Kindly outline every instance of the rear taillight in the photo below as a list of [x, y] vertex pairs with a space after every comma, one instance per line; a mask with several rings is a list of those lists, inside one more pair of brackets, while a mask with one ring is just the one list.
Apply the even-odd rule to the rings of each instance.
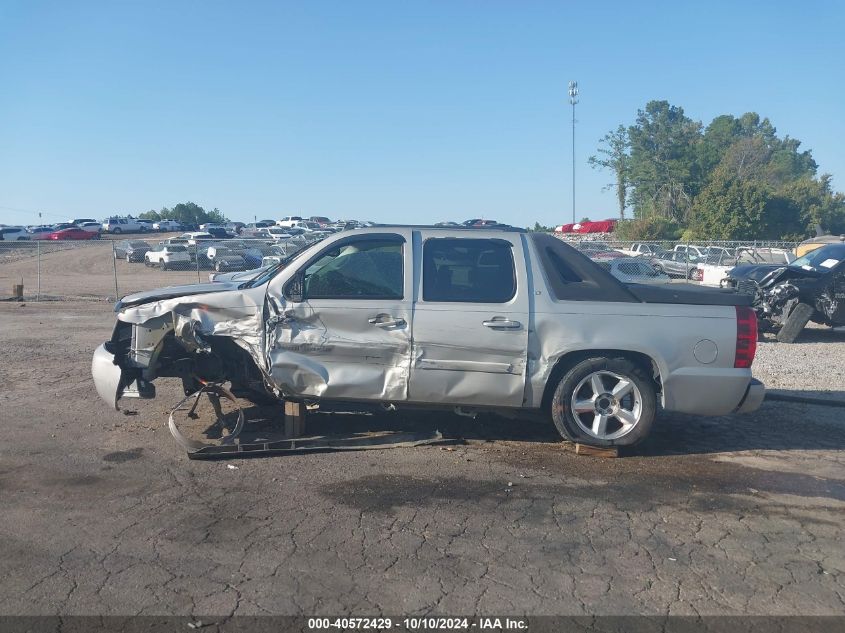
[[756, 313], [750, 307], [744, 306], [736, 306], [737, 328], [735, 358], [734, 368], [750, 368], [753, 362], [756, 352], [758, 334]]

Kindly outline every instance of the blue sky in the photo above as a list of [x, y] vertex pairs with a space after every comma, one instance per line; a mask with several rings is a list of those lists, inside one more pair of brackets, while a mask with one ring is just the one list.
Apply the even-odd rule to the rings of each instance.
[[614, 193], [601, 190], [613, 177], [590, 169], [586, 162], [602, 135], [620, 123], [629, 124], [648, 99], [666, 99], [705, 124], [718, 114], [754, 110], [770, 118], [780, 133], [799, 138], [839, 189], [845, 189], [844, 3], [840, 2], [486, 2], [51, 2], [0, 0], [0, 223], [35, 223], [40, 209], [46, 223], [73, 217], [139, 212], [190, 200], [242, 220], [300, 214], [410, 223], [484, 216], [519, 225], [563, 223], [571, 217], [571, 139], [567, 81], [577, 78], [581, 90], [576, 137], [577, 215], [601, 219], [615, 215]]

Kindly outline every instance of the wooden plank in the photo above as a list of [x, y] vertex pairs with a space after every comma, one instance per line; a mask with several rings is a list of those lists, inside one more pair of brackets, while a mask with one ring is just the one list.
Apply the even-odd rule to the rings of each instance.
[[301, 437], [305, 432], [305, 423], [307, 411], [304, 403], [285, 401], [285, 437], [290, 438]]
[[618, 447], [613, 446], [611, 447], [599, 447], [589, 446], [577, 443], [575, 445], [575, 451], [576, 455], [581, 455], [606, 458], [614, 458], [618, 457]]

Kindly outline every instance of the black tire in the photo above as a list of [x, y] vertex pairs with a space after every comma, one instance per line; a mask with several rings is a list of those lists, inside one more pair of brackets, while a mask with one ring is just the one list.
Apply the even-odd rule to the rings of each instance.
[[116, 234], [120, 234], [122, 233], [122, 229], [120, 227], [116, 227], [110, 231], [111, 233]]
[[162, 271], [166, 271], [168, 268], [168, 267], [167, 263], [163, 260], [162, 259], [159, 263], [159, 267]]
[[688, 280], [693, 280], [694, 275], [697, 275], [697, 268], [693, 268], [688, 271], [686, 276]]
[[804, 303], [797, 303], [788, 316], [783, 325], [776, 335], [777, 340], [782, 343], [794, 343], [812, 316], [814, 311], [813, 307]]
[[[559, 381], [551, 399], [550, 414], [555, 427], [563, 439], [587, 445], [603, 447], [633, 445], [644, 439], [650, 432], [656, 413], [656, 388], [653, 380], [641, 367], [624, 358], [593, 357], [583, 360], [568, 370]], [[636, 391], [639, 391], [639, 414], [633, 426], [623, 433], [620, 421], [611, 415], [612, 420], [606, 423], [611, 437], [605, 439], [591, 435], [579, 425], [579, 420], [584, 423], [582, 418], [576, 418], [571, 403], [576, 395], [576, 389], [581, 392], [580, 384], [598, 372], [614, 375], [632, 383], [636, 387], [618, 403], [626, 409], [628, 402], [636, 401]], [[620, 424], [620, 428], [615, 432], [622, 434], [614, 437], [614, 424]], [[609, 385], [605, 382], [605, 387], [612, 390], [614, 385]], [[582, 413], [583, 417], [593, 413]]]
[[658, 273], [665, 273], [665, 271], [663, 267], [659, 264], [653, 264], [653, 269]]

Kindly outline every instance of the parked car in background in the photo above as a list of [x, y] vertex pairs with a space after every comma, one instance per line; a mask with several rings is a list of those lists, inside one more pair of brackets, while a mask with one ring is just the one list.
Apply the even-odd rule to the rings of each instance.
[[102, 232], [114, 234], [147, 232], [152, 229], [151, 224], [148, 225], [140, 222], [137, 219], [129, 217], [111, 217], [102, 222]]
[[276, 225], [282, 227], [288, 227], [293, 226], [296, 222], [300, 222], [304, 219], [299, 216], [286, 216], [281, 219], [276, 221]]
[[48, 234], [46, 239], [51, 240], [89, 240], [98, 238], [100, 234], [89, 232], [77, 227], [58, 230]]
[[731, 269], [727, 276], [726, 285], [752, 297], [754, 307], [763, 329], [776, 331], [778, 341], [793, 344], [809, 321], [834, 327], [845, 326], [845, 242], [829, 244], [808, 252], [785, 266], [780, 264], [742, 264]]
[[52, 232], [60, 230], [71, 228], [78, 228], [75, 224], [71, 223], [57, 223], [51, 226]]
[[640, 258], [626, 257], [620, 257], [597, 262], [607, 269], [616, 278], [625, 283], [652, 283], [657, 284], [670, 283], [671, 279], [667, 274], [657, 271], [645, 260]]
[[177, 231], [182, 230], [182, 226], [178, 221], [172, 220], [160, 220], [152, 223], [152, 229], [160, 232]]
[[331, 224], [331, 220], [324, 216], [311, 216], [308, 220], [317, 224], [322, 228], [324, 228]]
[[145, 265], [150, 266], [157, 266], [164, 270], [179, 268], [189, 268], [191, 259], [186, 246], [180, 245], [157, 245], [144, 254]]
[[153, 248], [148, 242], [140, 240], [122, 240], [114, 243], [113, 249], [115, 259], [124, 259], [128, 262], [144, 262], [144, 255]]
[[102, 230], [102, 226], [101, 223], [94, 221], [86, 221], [76, 225], [80, 228], [86, 231], [94, 233], [100, 234]]
[[6, 226], [1, 228], [0, 229], [0, 241], [28, 241], [33, 237], [24, 227], [16, 226]]
[[260, 228], [264, 228], [276, 226], [276, 224], [274, 221], [264, 220], [265, 221], [260, 221], [249, 223], [243, 226], [241, 232], [245, 230], [252, 230]]
[[179, 236], [177, 238], [186, 240], [186, 243], [193, 246], [196, 246], [197, 242], [208, 241], [214, 240], [214, 237], [210, 233], [202, 231], [197, 232], [188, 232]]
[[773, 248], [739, 247], [735, 258], [726, 258], [709, 256], [696, 265], [701, 272], [701, 282], [706, 285], [715, 286], [724, 286], [728, 276], [728, 272], [736, 266], [744, 264], [775, 264], [784, 266], [790, 263], [795, 259], [795, 255], [790, 251], [785, 249]]
[[137, 223], [141, 226], [141, 232], [150, 232], [154, 230], [153, 225], [153, 221], [146, 219], [136, 219]]
[[246, 223], [240, 222], [229, 222], [223, 227], [232, 233], [236, 234], [240, 234]]
[[748, 296], [705, 288], [623, 283], [552, 235], [492, 229], [469, 236], [465, 230], [383, 226], [334, 235], [305, 249], [285, 266], [275, 267], [247, 282], [222, 282], [156, 289], [123, 297], [116, 305], [117, 321], [113, 334], [94, 354], [92, 372], [97, 391], [110, 407], [117, 408], [121, 396], [155, 397], [154, 380], [181, 376], [183, 393], [192, 394], [212, 380], [257, 397], [326, 403], [351, 401], [434, 409], [522, 411], [544, 416], [564, 439], [596, 446], [632, 445], [648, 436], [658, 410], [716, 416], [757, 410], [766, 392], [750, 371], [757, 345], [756, 318]]
[[661, 253], [658, 253], [649, 260], [651, 265], [657, 272], [666, 274], [671, 277], [690, 279], [694, 279], [698, 274], [698, 262], [702, 260], [702, 256], [698, 255], [691, 251], [665, 251]]
[[206, 229], [206, 232], [210, 234], [214, 239], [231, 239], [238, 236], [237, 234], [223, 227], [213, 226]]
[[[292, 233], [284, 228], [278, 227], [268, 227], [256, 229], [249, 233], [249, 237], [264, 239], [269, 241], [278, 242], [291, 239]], [[242, 234], [242, 235], [246, 235], [246, 228]]]
[[653, 256], [665, 250], [659, 244], [653, 243], [633, 243], [627, 248], [617, 249], [623, 253], [633, 257], [640, 256]]
[[225, 227], [222, 223], [218, 223], [206, 222], [208, 223], [203, 223], [199, 225], [199, 230], [207, 232], [211, 228], [216, 228], [225, 229]]
[[96, 219], [92, 218], [77, 218], [69, 221], [68, 223], [75, 226], [80, 226], [86, 223], [95, 223], [100, 224]]
[[38, 226], [34, 227], [30, 227], [26, 230], [30, 235], [30, 239], [35, 240], [41, 240], [46, 239], [49, 234], [55, 231], [54, 227], [48, 226]]

